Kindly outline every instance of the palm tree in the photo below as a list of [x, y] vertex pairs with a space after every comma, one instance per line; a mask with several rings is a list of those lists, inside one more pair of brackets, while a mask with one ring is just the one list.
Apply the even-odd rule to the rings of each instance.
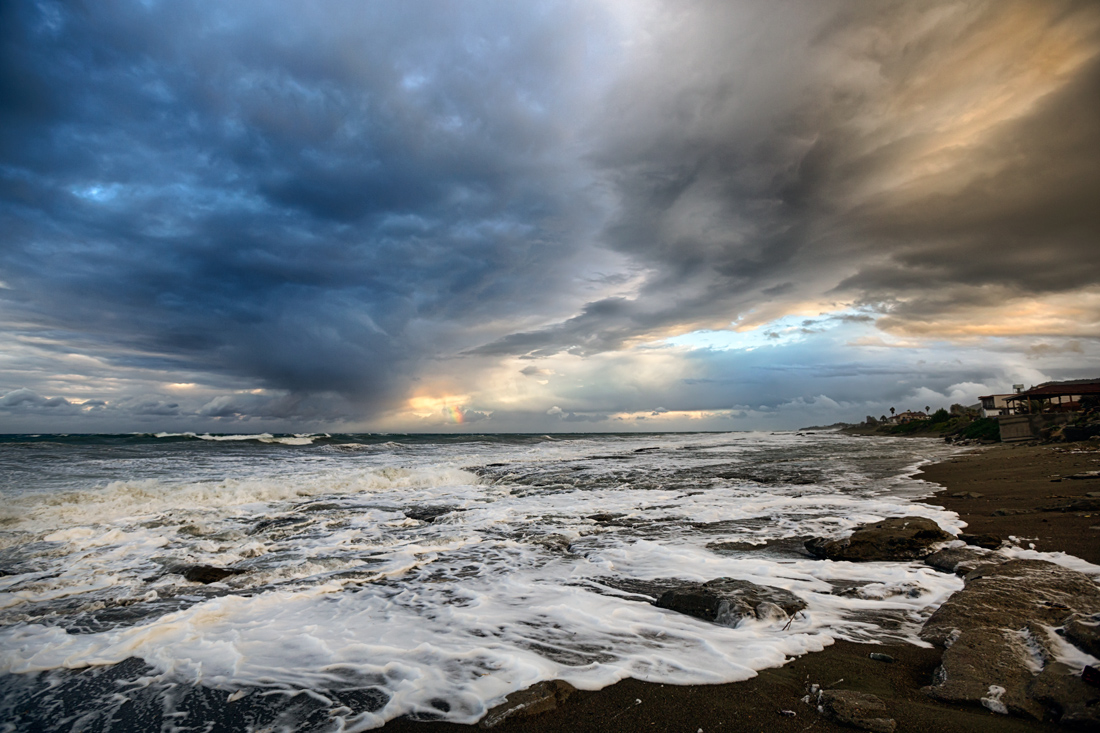
[[890, 407], [889, 409], [892, 417], [895, 413], [895, 409], [894, 407]]

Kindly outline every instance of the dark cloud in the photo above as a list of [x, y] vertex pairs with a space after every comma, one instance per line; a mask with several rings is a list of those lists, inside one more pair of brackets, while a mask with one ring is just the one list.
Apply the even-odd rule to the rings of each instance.
[[[971, 304], [984, 292], [991, 298], [1065, 292], [1095, 285], [1100, 266], [1100, 249], [1096, 245], [1096, 232], [1100, 231], [1100, 210], [1092, 193], [1100, 189], [1100, 159], [1083, 151], [1100, 151], [1100, 60], [1098, 56], [1068, 83], [1040, 99], [1026, 115], [1000, 123], [983, 142], [957, 151], [956, 168], [984, 172], [958, 181], [944, 174], [941, 186], [923, 186], [892, 199], [872, 201], [860, 212], [858, 231], [866, 237], [889, 245], [890, 259], [879, 266], [866, 266], [839, 286], [864, 293], [863, 299], [881, 301], [898, 294], [910, 297], [892, 316], [921, 318]], [[957, 285], [967, 288], [969, 295], [950, 290]]]
[[581, 414], [569, 412], [561, 415], [561, 421], [567, 423], [596, 423], [608, 421], [609, 416], [604, 414]]
[[550, 16], [500, 8], [464, 9], [413, 3], [387, 9], [339, 1], [314, 8], [260, 2], [213, 8], [195, 3], [98, 5], [10, 3], [2, 11], [0, 220], [8, 233], [0, 257], [7, 289], [0, 292], [9, 328], [33, 335], [48, 331], [78, 334], [83, 348], [121, 368], [159, 365], [296, 393], [337, 392], [378, 408], [398, 397], [417, 360], [463, 344], [462, 326], [492, 319], [505, 307], [514, 315], [555, 312], [582, 233], [593, 215], [559, 146], [574, 93], [560, 82], [584, 57], [584, 21], [598, 25], [596, 14], [566, 4]]
[[55, 397], [47, 398], [27, 388], [20, 388], [0, 396], [0, 410], [19, 410], [50, 409], [72, 407], [71, 403], [63, 397]]
[[[555, 362], [508, 372], [527, 389], [558, 389], [526, 410], [543, 421], [600, 422], [621, 411], [746, 410], [736, 405], [780, 405], [825, 380], [851, 402], [871, 369], [849, 355], [817, 356], [829, 329], [870, 324], [893, 333], [970, 337], [975, 321], [1006, 322], [1006, 304], [1065, 297], [1060, 323], [1016, 324], [1034, 358], [1091, 352], [1100, 331], [1100, 298], [1084, 299], [1099, 283], [1100, 123], [1100, 9], [1092, 2], [862, 3], [646, 2], [626, 12], [612, 4], [283, 3], [27, 2], [0, 4], [0, 325], [11, 346], [0, 367], [0, 410], [208, 421], [371, 422], [429, 382], [470, 385], [510, 358], [590, 360], [693, 329], [766, 326], [772, 343], [804, 338], [768, 366], [766, 354], [688, 356], [667, 400], [600, 374], [578, 387]], [[910, 367], [940, 389], [991, 375], [967, 364], [935, 373]], [[496, 404], [478, 399], [466, 420], [508, 420]], [[884, 376], [873, 384], [893, 395], [912, 386]], [[710, 367], [723, 360], [741, 382], [736, 388]], [[1062, 337], [1082, 343], [1082, 352], [1065, 351]]]
[[[895, 329], [934, 315], [965, 315], [971, 307], [1095, 286], [1100, 274], [1100, 251], [1093, 245], [1100, 220], [1092, 192], [1100, 188], [1100, 158], [1083, 152], [1100, 149], [1100, 12], [1092, 2], [1061, 2], [1037, 6], [1025, 3], [907, 4], [820, 3], [793, 16], [788, 9], [702, 3], [677, 17], [676, 30], [659, 36], [608, 96], [607, 120], [593, 159], [618, 193], [618, 215], [605, 232], [606, 243], [651, 270], [636, 299], [591, 302], [575, 317], [550, 327], [515, 334], [483, 347], [480, 353], [583, 354], [619, 349], [632, 339], [668, 330], [722, 326], [756, 311], [781, 315], [796, 302], [857, 302]], [[731, 46], [731, 17], [749, 29]]]

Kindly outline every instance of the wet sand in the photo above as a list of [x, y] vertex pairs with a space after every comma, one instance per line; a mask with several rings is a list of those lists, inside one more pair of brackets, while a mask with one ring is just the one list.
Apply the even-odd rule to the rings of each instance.
[[[930, 501], [957, 513], [968, 525], [966, 532], [995, 534], [1003, 538], [1014, 536], [1042, 551], [1062, 551], [1082, 558], [1094, 564], [1100, 564], [1100, 511], [1041, 511], [1047, 507], [1053, 507], [1088, 498], [1100, 499], [1100, 477], [1088, 479], [1069, 479], [1071, 475], [1100, 470], [1100, 445], [1090, 442], [1058, 445], [1000, 444], [968, 453], [926, 468], [918, 477], [947, 487]], [[954, 496], [956, 494], [982, 494], [980, 497]]]
[[[1039, 731], [1064, 730], [1057, 725], [1002, 716], [980, 708], [945, 704], [928, 698], [919, 688], [929, 684], [940, 659], [941, 650], [905, 645], [871, 645], [839, 642], [819, 653], [809, 654], [743, 682], [708, 686], [674, 686], [626, 680], [596, 692], [577, 692], [557, 709], [537, 717], [504, 721], [492, 730], [555, 733], [586, 731], [750, 732], [767, 731], [851, 731], [855, 729], [833, 723], [801, 700], [811, 685], [873, 693], [885, 702], [900, 731], [940, 731], [948, 733]], [[979, 448], [926, 468], [919, 477], [946, 487], [927, 501], [957, 512], [968, 524], [967, 532], [1014, 536], [1042, 551], [1064, 551], [1100, 565], [1100, 528], [1100, 512], [1040, 511], [1043, 507], [1062, 504], [1100, 490], [1100, 479], [1072, 480], [1063, 477], [1100, 469], [1100, 446], [1074, 443], [1068, 446], [1000, 445]], [[397, 720], [385, 725], [386, 733], [470, 733], [472, 726]], [[871, 651], [893, 656], [893, 663], [870, 660]], [[951, 496], [957, 493], [983, 494], [976, 498]], [[793, 718], [779, 711], [794, 711]]]

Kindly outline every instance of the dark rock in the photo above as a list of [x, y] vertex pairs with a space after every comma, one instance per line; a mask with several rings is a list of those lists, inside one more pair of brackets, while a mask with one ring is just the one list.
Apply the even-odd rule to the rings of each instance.
[[955, 538], [941, 529], [937, 523], [924, 517], [908, 516], [890, 518], [871, 524], [859, 526], [849, 538], [830, 540], [819, 538], [806, 542], [805, 547], [811, 554], [824, 559], [854, 561], [889, 561], [918, 559], [932, 552], [932, 545]]
[[1048, 512], [1085, 511], [1087, 512], [1100, 510], [1100, 499], [1094, 498], [1081, 498], [1066, 504], [1042, 506], [1041, 511]]
[[980, 499], [985, 495], [975, 492], [958, 492], [950, 495], [955, 498], [974, 499]]
[[886, 654], [873, 652], [869, 654], [869, 658], [875, 661], [890, 663], [895, 662], [894, 658]]
[[1001, 538], [997, 535], [985, 533], [986, 534], [974, 534], [962, 533], [957, 537], [968, 544], [987, 549], [995, 549], [999, 548], [1002, 542]]
[[991, 513], [991, 516], [1011, 516], [1022, 515], [1031, 513], [1030, 510], [1022, 509], [1012, 509], [1002, 508], [996, 510]]
[[[1043, 560], [1013, 560], [997, 565], [985, 565], [967, 575], [964, 588], [941, 605], [925, 624], [920, 636], [926, 640], [947, 647], [933, 685], [924, 690], [943, 701], [979, 704], [993, 711], [1043, 719], [1048, 706], [1053, 708], [1051, 714], [1059, 715], [1050, 685], [1073, 686], [1057, 676], [1063, 672], [1055, 666], [1039, 687], [1031, 687], [1036, 674], [1053, 655], [1047, 629], [1070, 624], [1075, 619], [1100, 612], [1100, 589], [1089, 576]], [[1084, 720], [1089, 711], [1077, 709], [1070, 717]]]
[[971, 547], [955, 547], [942, 549], [924, 558], [926, 564], [940, 570], [961, 575], [967, 574], [984, 564], [1002, 561], [991, 553]]
[[277, 529], [284, 529], [312, 523], [314, 521], [308, 517], [294, 516], [283, 516], [262, 520], [252, 527], [247, 533], [252, 535]]
[[1091, 720], [1093, 725], [1100, 724], [1100, 709], [1097, 691], [1089, 686], [1067, 666], [1061, 663], [1055, 662], [1048, 665], [1037, 675], [1033, 678], [1028, 687], [1030, 697], [1050, 709], [1054, 717], [1067, 723], [1074, 722], [1079, 723]]
[[1100, 705], [1094, 704], [1083, 709], [1077, 708], [1065, 712], [1059, 720], [1059, 723], [1064, 727], [1072, 729], [1092, 731], [1100, 730]]
[[572, 540], [568, 537], [564, 535], [553, 533], [535, 536], [525, 535], [522, 537], [527, 541], [553, 551], [567, 553], [571, 551]]
[[957, 631], [986, 628], [1022, 629], [1031, 621], [1060, 627], [1075, 612], [1088, 614], [1100, 612], [1100, 587], [1087, 575], [1049, 562], [1038, 560], [1013, 560], [997, 565], [984, 566], [967, 575], [965, 587], [954, 594], [936, 610], [922, 628], [921, 638], [942, 646]]
[[613, 589], [618, 592], [610, 595], [618, 596], [622, 594], [638, 596], [650, 603], [655, 603], [665, 592], [682, 586], [683, 582], [669, 579], [643, 580], [621, 576], [604, 576], [591, 578], [590, 582], [583, 584], [600, 593], [605, 593], [606, 589]]
[[976, 628], [963, 631], [946, 650], [932, 686], [922, 688], [934, 698], [947, 702], [980, 705], [996, 713], [1021, 715], [1038, 720], [1043, 719], [1044, 705], [1028, 697], [1028, 687], [1032, 680], [1034, 663], [1029, 649], [1019, 633], [1001, 628]]
[[573, 686], [561, 680], [542, 681], [525, 689], [509, 694], [503, 703], [492, 708], [477, 724], [482, 728], [491, 728], [509, 719], [527, 718], [542, 714], [556, 709], [576, 691]]
[[428, 523], [432, 523], [439, 517], [457, 511], [462, 511], [462, 509], [452, 506], [426, 506], [422, 507], [415, 507], [403, 510], [403, 512], [407, 518]]
[[747, 542], [725, 541], [719, 541], [707, 543], [706, 548], [719, 553], [730, 553], [759, 552], [767, 550], [804, 557], [806, 553], [804, 545], [809, 538], [802, 536], [772, 539], [756, 544]]
[[885, 703], [875, 695], [860, 692], [843, 690], [827, 690], [820, 697], [820, 703], [825, 713], [836, 722], [877, 733], [893, 733], [898, 725], [890, 718]]
[[664, 592], [654, 604], [659, 607], [675, 611], [723, 625], [734, 626], [744, 618], [753, 617], [764, 620], [771, 618], [786, 618], [805, 608], [807, 604], [796, 595], [784, 589], [758, 585], [749, 581], [721, 578], [701, 584], [689, 584]]
[[627, 515], [620, 513], [599, 513], [585, 517], [599, 524], [615, 524]]
[[334, 502], [312, 502], [297, 506], [295, 511], [304, 512], [322, 512], [337, 511], [347, 509], [345, 505]]
[[195, 565], [180, 569], [180, 572], [185, 579], [191, 582], [196, 582], [204, 584], [219, 582], [229, 577], [247, 572], [241, 569], [224, 568], [208, 565]]
[[1069, 425], [1065, 425], [1062, 429], [1062, 436], [1065, 441], [1070, 442], [1084, 441], [1091, 439], [1100, 434], [1100, 424], [1095, 423], [1081, 426]]
[[1075, 614], [1065, 625], [1062, 633], [1066, 639], [1083, 651], [1095, 657], [1100, 657], [1100, 614], [1094, 614], [1090, 616]]

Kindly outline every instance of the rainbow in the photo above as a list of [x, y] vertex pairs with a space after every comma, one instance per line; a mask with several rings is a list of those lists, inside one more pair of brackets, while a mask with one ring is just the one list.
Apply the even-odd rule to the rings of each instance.
[[462, 424], [464, 421], [464, 414], [460, 407], [445, 407], [444, 411], [455, 424]]

